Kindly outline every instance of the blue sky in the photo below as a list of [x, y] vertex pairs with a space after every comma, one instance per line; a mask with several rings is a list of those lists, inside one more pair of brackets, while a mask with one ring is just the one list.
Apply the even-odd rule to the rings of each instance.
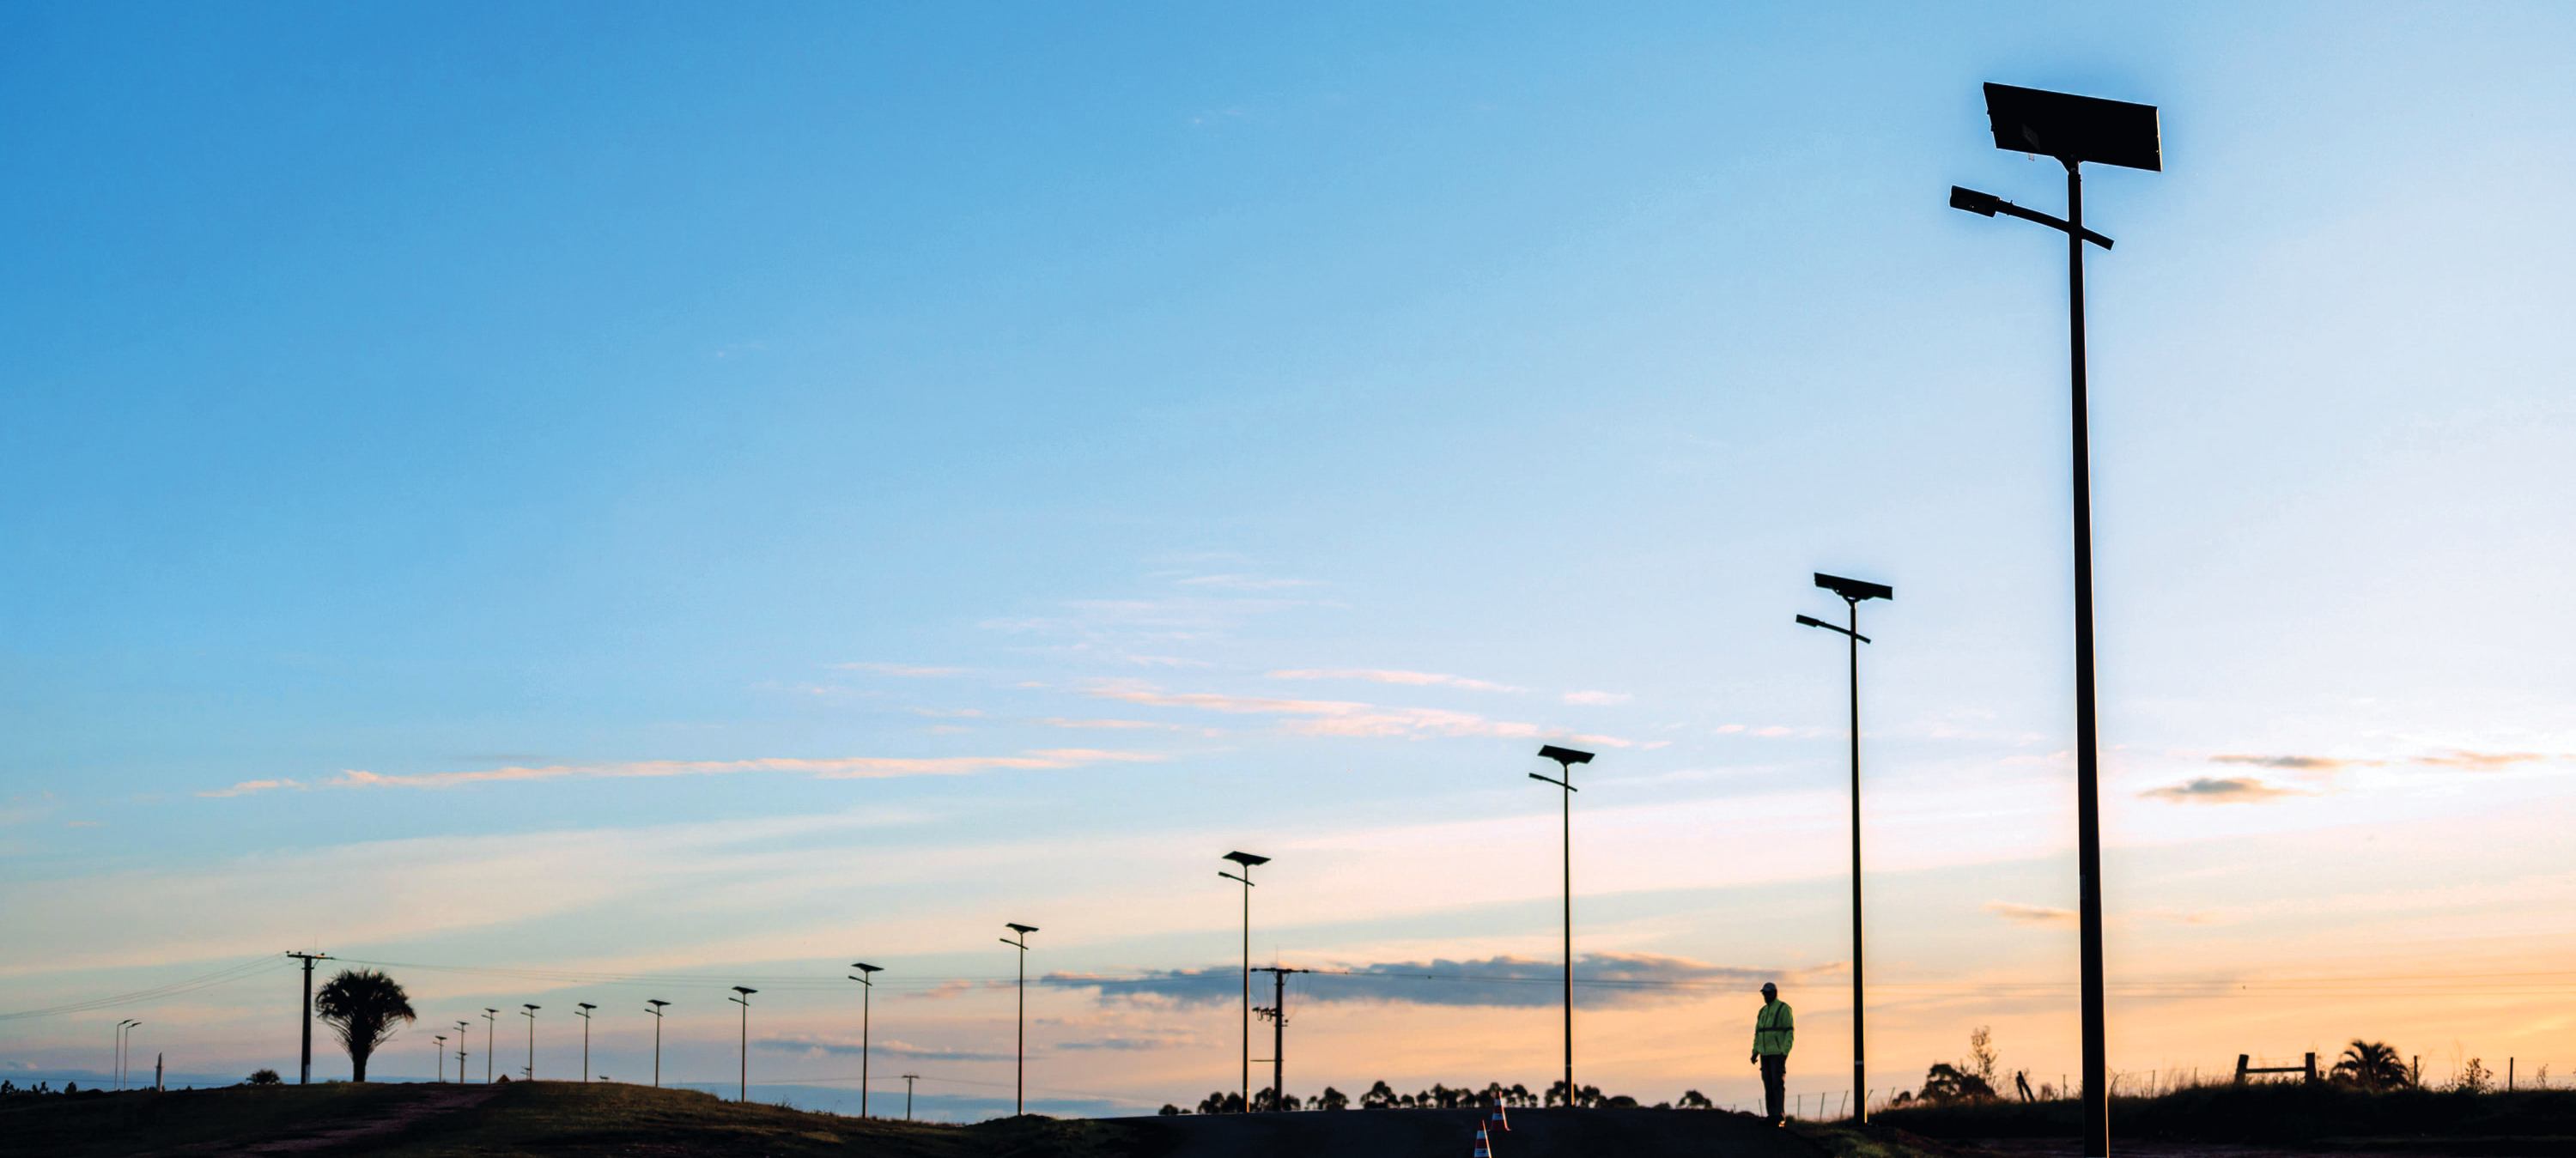
[[[919, 980], [916, 1050], [986, 1054], [1009, 1034], [998, 923], [1040, 924], [1045, 970], [1118, 974], [1223, 964], [1236, 936], [1217, 853], [1274, 850], [1261, 952], [1352, 967], [1553, 955], [1554, 804], [1521, 776], [1546, 738], [1599, 747], [1575, 836], [1590, 951], [1812, 979], [1816, 1058], [1831, 1058], [1842, 908], [1841, 655], [1789, 617], [1830, 611], [1810, 570], [1890, 581], [1868, 660], [1874, 970], [1894, 987], [1878, 1053], [1907, 1078], [1987, 1021], [2034, 1068], [2071, 1055], [2072, 1008], [2053, 985], [2071, 959], [2062, 251], [2045, 232], [1947, 210], [1953, 182], [2057, 209], [2056, 167], [1986, 147], [1978, 82], [1993, 79], [2160, 104], [2167, 172], [2092, 174], [2091, 221], [2120, 245], [2091, 264], [2099, 584], [2116, 946], [2138, 985], [2214, 969], [2405, 978], [2470, 938], [2508, 961], [2568, 947], [2525, 917], [2576, 901], [2576, 881], [2532, 855], [2567, 817], [2576, 618], [2549, 597], [2572, 567], [2566, 350], [2571, 17], [2552, 6], [1766, 7], [1307, 6], [1295, 11], [771, 8], [19, 6], [0, 18], [0, 204], [13, 258], [0, 266], [0, 822], [0, 1013], [142, 988], [297, 944], [358, 958], [605, 977], [797, 976], [857, 953]], [[1037, 1038], [1111, 1100], [1194, 1100], [1233, 1069], [1224, 1010], [1101, 996], [1064, 984]], [[1389, 1051], [1361, 1018], [1309, 1018], [1320, 1081], [1537, 1079], [1554, 1054], [1545, 1010], [1392, 1002], [1427, 1045]], [[1678, 1005], [1602, 1012], [1603, 1075], [1656, 1097], [1747, 1078], [1664, 1026], [1732, 1027], [1736, 996], [1676, 988]], [[273, 1065], [285, 982], [166, 1016], [196, 1058]], [[2113, 1060], [2138, 1070], [2240, 1053], [2243, 1008], [2220, 1000], [2158, 1015]], [[0, 1023], [0, 1059], [63, 1068], [91, 1050], [88, 1014]], [[2505, 1001], [2463, 1049], [2543, 1057], [2576, 1029]], [[444, 1009], [539, 1000], [520, 975], [407, 976]], [[2286, 1054], [2368, 1031], [2326, 1003], [2274, 1027]], [[841, 998], [780, 992], [812, 1041], [838, 1041]], [[710, 1024], [679, 1036], [712, 1079], [731, 1044]]]

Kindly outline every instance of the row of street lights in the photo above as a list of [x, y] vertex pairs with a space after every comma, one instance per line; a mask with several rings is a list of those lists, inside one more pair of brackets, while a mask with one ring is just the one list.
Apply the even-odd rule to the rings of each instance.
[[[2010, 216], [2056, 229], [2066, 236], [2068, 249], [2071, 456], [2080, 954], [2084, 1143], [2086, 1158], [2105, 1158], [2109, 1142], [2099, 817], [2099, 785], [2092, 585], [2092, 539], [2083, 258], [2087, 242], [2109, 251], [2113, 240], [2084, 226], [2080, 165], [2088, 162], [2161, 172], [2159, 113], [2153, 106], [1989, 83], [1984, 88], [1991, 133], [1997, 149], [2055, 158], [2065, 169], [2069, 215], [2063, 219], [2015, 205], [1994, 195], [1953, 186], [1950, 206], [1987, 217]], [[1865, 1072], [1858, 646], [1871, 640], [1859, 632], [1858, 605], [1872, 599], [1893, 599], [1891, 586], [1817, 572], [1814, 583], [1846, 601], [1847, 623], [1839, 626], [1801, 613], [1795, 622], [1846, 636], [1849, 656], [1849, 705], [1854, 1089], [1868, 1090]], [[1530, 777], [1560, 787], [1564, 831], [1564, 1083], [1570, 1103], [1576, 1090], [1573, 1066], [1570, 807], [1572, 766], [1593, 760], [1591, 753], [1548, 744], [1538, 755], [1558, 764], [1560, 777], [1531, 773]], [[1244, 874], [1220, 873], [1244, 884], [1244, 1037], [1242, 1081], [1249, 1110], [1249, 869], [1268, 858], [1230, 852]]]

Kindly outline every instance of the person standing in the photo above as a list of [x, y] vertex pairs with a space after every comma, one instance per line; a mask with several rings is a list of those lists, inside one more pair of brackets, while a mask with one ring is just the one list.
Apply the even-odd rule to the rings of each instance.
[[1758, 1065], [1764, 1088], [1768, 1118], [1773, 1127], [1785, 1127], [1785, 1067], [1794, 1039], [1794, 1019], [1791, 1007], [1777, 998], [1777, 985], [1767, 982], [1760, 988], [1765, 1002], [1756, 1015], [1751, 1060]]

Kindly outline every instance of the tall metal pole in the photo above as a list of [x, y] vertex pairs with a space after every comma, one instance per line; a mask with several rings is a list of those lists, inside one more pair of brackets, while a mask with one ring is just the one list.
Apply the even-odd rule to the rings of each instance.
[[870, 1010], [873, 986], [872, 979], [875, 972], [881, 971], [880, 967], [864, 963], [852, 963], [851, 967], [861, 972], [847, 978], [863, 983], [863, 1028], [862, 1045], [861, 1118], [868, 1117], [869, 1091], [870, 1034]]
[[1860, 1124], [1867, 1123], [1867, 1086], [1864, 1061], [1863, 918], [1860, 747], [1857, 608], [1859, 600], [1846, 598], [1849, 612], [1850, 704], [1851, 855], [1853, 986], [1853, 1088], [1860, 1100], [1853, 1119]]
[[497, 1008], [486, 1008], [484, 1013], [487, 1023], [487, 1048], [486, 1052], [487, 1068], [487, 1085], [492, 1084], [495, 1050], [495, 1031]]
[[1240, 1025], [1241, 1040], [1239, 1080], [1243, 1108], [1247, 1113], [1251, 1109], [1249, 1079], [1251, 1022], [1255, 1010], [1250, 1004], [1250, 990], [1249, 913], [1249, 891], [1254, 885], [1250, 878], [1253, 867], [1268, 862], [1270, 858], [1235, 850], [1225, 855], [1224, 859], [1237, 863], [1242, 869], [1241, 875], [1220, 870], [1219, 876], [1240, 882], [1243, 896], [1242, 973], [1242, 1001]]
[[1025, 962], [1028, 949], [1025, 940], [1027, 933], [1037, 931], [1036, 927], [1012, 922], [1005, 925], [1016, 934], [1017, 938], [1001, 938], [1003, 943], [1014, 946], [1018, 953], [1018, 967], [1017, 998], [1018, 1006], [1015, 1057], [1015, 1115], [1025, 1114]]
[[1251, 1107], [1249, 1086], [1249, 1037], [1252, 1017], [1250, 1004], [1249, 971], [1249, 891], [1252, 886], [1249, 880], [1251, 868], [1246, 865], [1242, 880], [1242, 1004], [1239, 1028], [1241, 1036], [1240, 1065], [1240, 1085], [1244, 1108], [1247, 1113]]
[[597, 1007], [589, 1002], [577, 1003], [576, 1014], [584, 1020], [583, 1035], [582, 1070], [584, 1084], [588, 1084], [592, 1079], [589, 1057], [589, 1044], [591, 1012]]
[[526, 1080], [533, 1082], [533, 1037], [538, 1005], [523, 1005], [522, 1015], [528, 1018], [528, 1059], [524, 1071]]
[[1570, 772], [1569, 782], [1561, 793], [1563, 861], [1563, 1043], [1566, 1104], [1570, 1108], [1577, 1104], [1573, 1059], [1571, 917]]
[[905, 1119], [908, 1123], [913, 1117], [913, 1084], [919, 1075], [913, 1074], [902, 1075], [907, 1085]]
[[741, 986], [734, 986], [735, 996], [728, 999], [742, 1006], [741, 1023], [741, 1036], [739, 1060], [740, 1072], [738, 1078], [738, 1102], [747, 1101], [747, 1038], [748, 998], [758, 990]]
[[1025, 1066], [1025, 945], [1018, 954], [1017, 1007], [1017, 1030], [1015, 1042], [1015, 1116], [1024, 1114]]
[[2082, 193], [2078, 161], [2065, 160], [2067, 170], [2073, 495], [2075, 658], [2077, 691], [2077, 772], [2080, 898], [2079, 918], [2083, 1054], [2084, 1141], [2088, 1158], [2107, 1158], [2109, 1136], [2098, 792], [2097, 719], [2095, 701], [2095, 676], [2084, 287]]
[[669, 1002], [659, 999], [648, 999], [647, 1006], [648, 1013], [655, 1017], [653, 1067], [653, 1086], [659, 1088], [659, 1059], [663, 1009]]

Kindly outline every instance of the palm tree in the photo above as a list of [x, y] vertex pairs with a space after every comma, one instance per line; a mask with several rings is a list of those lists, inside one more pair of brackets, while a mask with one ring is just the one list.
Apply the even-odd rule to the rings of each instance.
[[345, 970], [330, 980], [314, 998], [314, 1012], [338, 1036], [351, 1058], [353, 1082], [365, 1082], [368, 1057], [396, 1031], [397, 1023], [417, 1020], [402, 985], [378, 970]]
[[2402, 1087], [2408, 1084], [2409, 1075], [2406, 1066], [2392, 1047], [2382, 1042], [2371, 1042], [2355, 1039], [2332, 1068], [2330, 1078], [2338, 1082], [2355, 1085], [2372, 1092]]

